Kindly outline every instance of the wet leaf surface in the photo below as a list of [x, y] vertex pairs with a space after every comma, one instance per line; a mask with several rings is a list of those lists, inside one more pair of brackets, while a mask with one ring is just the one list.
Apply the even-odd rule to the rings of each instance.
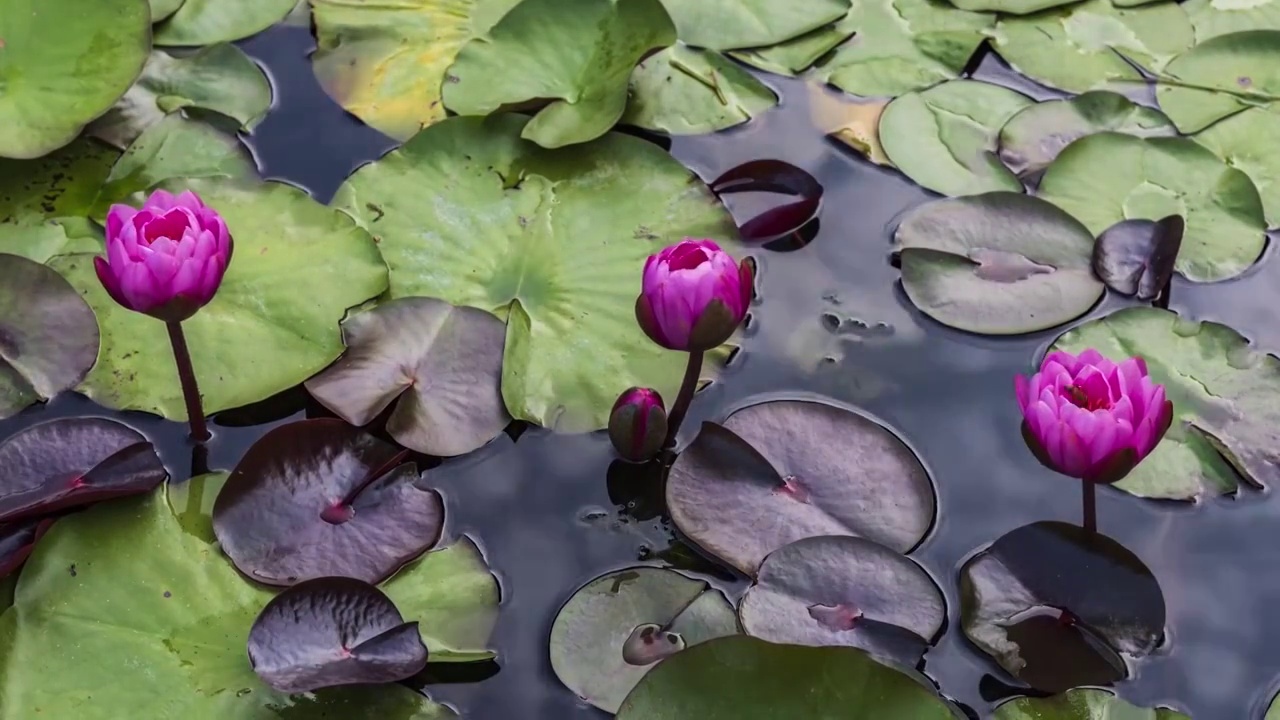
[[848, 410], [816, 402], [780, 400], [756, 404], [734, 412], [723, 424], [704, 423], [698, 437], [678, 457], [669, 477], [666, 494], [672, 517], [679, 530], [711, 554], [747, 574], [755, 574], [766, 555], [798, 539], [822, 535], [857, 535], [904, 553], [916, 545], [932, 525], [936, 502], [931, 479], [910, 448], [882, 425]]
[[792, 0], [786, 3], [779, 3], [772, 0], [661, 0], [676, 25], [680, 39], [691, 46], [719, 50], [769, 46], [789, 40], [843, 17], [849, 10], [850, 0]]
[[255, 672], [271, 687], [284, 693], [302, 693], [333, 686], [388, 683], [406, 679], [425, 668], [428, 653], [420, 638], [416, 623], [405, 623], [394, 603], [375, 587], [362, 581], [341, 577], [325, 577], [302, 582], [280, 593], [263, 608], [248, 633], [248, 655]]
[[101, 186], [119, 156], [119, 152], [103, 143], [89, 138], [81, 137], [55, 152], [33, 160], [13, 160], [0, 158], [0, 251], [23, 255], [40, 262], [46, 261], [50, 255], [36, 256], [14, 246], [5, 238], [12, 230], [11, 225], [26, 226], [38, 225], [49, 219], [88, 215]]
[[1249, 108], [1217, 122], [1196, 134], [1192, 138], [1230, 166], [1244, 172], [1253, 182], [1259, 193], [1268, 227], [1280, 227], [1280, 107]]
[[877, 543], [855, 537], [823, 536], [800, 539], [769, 554], [761, 565], [756, 582], [741, 600], [739, 611], [745, 633], [772, 642], [819, 646], [850, 645], [908, 667], [915, 666], [946, 619], [946, 605], [940, 590], [929, 574], [913, 561]]
[[[40, 538], [54, 522], [54, 518], [43, 518], [38, 517], [0, 524], [0, 578], [5, 578], [16, 573], [31, 552]], [[0, 610], [8, 605], [0, 597]]]
[[376, 584], [439, 541], [444, 519], [443, 501], [438, 493], [418, 486], [419, 474], [398, 448], [334, 418], [293, 422], [266, 433], [246, 453], [221, 490], [213, 511], [214, 530], [223, 549], [245, 575], [264, 584], [287, 586], [318, 577], [345, 576]]
[[800, 198], [794, 202], [777, 205], [740, 224], [740, 235], [745, 242], [764, 244], [795, 233], [818, 216], [824, 191], [821, 184], [808, 172], [789, 163], [777, 160], [755, 160], [730, 168], [710, 183], [711, 190], [719, 197], [730, 194], [751, 192], [781, 194]]
[[670, 570], [650, 567], [637, 567], [606, 574], [585, 585], [561, 608], [551, 629], [550, 650], [551, 666], [562, 683], [580, 697], [607, 712], [616, 712], [627, 695], [657, 661], [711, 639], [739, 632], [733, 607], [721, 592], [700, 581]]
[[961, 623], [966, 636], [1015, 677], [1044, 692], [1061, 692], [1078, 685], [1105, 685], [1126, 678], [1127, 672], [1121, 657], [1138, 660], [1153, 651], [1163, 636], [1166, 612], [1162, 591], [1155, 577], [1136, 555], [1111, 539], [1070, 524], [1045, 521], [1013, 529], [968, 561], [961, 571]]
[[1161, 108], [1183, 134], [1195, 133], [1222, 119], [1253, 107], [1270, 107], [1280, 96], [1280, 72], [1276, 68], [1280, 53], [1280, 30], [1253, 30], [1213, 37], [1196, 45], [1169, 62], [1159, 79], [1172, 81], [1157, 84], [1157, 97]]
[[632, 73], [629, 88], [629, 101], [620, 123], [675, 135], [686, 135], [712, 132], [739, 125], [777, 104], [777, 95], [762, 82], [721, 54], [678, 43], [641, 61]]
[[128, 426], [109, 419], [88, 417], [58, 419], [36, 424], [8, 438], [0, 448], [0, 524], [47, 514], [60, 509], [85, 505], [101, 500], [147, 492], [165, 480], [168, 475], [151, 443], [142, 435]]
[[994, 713], [993, 720], [1122, 720], [1190, 720], [1189, 716], [1164, 708], [1152, 709], [1133, 705], [1106, 690], [1087, 688], [1075, 688], [1058, 695], [1046, 698], [1018, 698], [1002, 704]]
[[1118, 292], [1146, 301], [1153, 300], [1159, 295], [1171, 278], [1182, 240], [1185, 224], [1181, 216], [1173, 215], [1157, 221], [1145, 220], [1129, 220], [1120, 222], [1104, 231], [1096, 241], [1093, 258], [1093, 267], [1099, 278], [1110, 287]]
[[396, 407], [386, 422], [387, 432], [401, 445], [426, 454], [441, 456], [461, 455], [477, 449], [501, 433], [510, 421], [499, 389], [506, 326], [493, 315], [474, 308], [456, 307], [432, 298], [400, 298], [348, 318], [343, 324], [344, 341], [348, 349], [334, 365], [305, 383], [310, 394], [352, 425], [365, 426], [394, 402]]

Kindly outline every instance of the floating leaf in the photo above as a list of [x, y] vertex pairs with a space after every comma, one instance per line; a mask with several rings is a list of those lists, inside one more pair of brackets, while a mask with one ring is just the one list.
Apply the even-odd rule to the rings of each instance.
[[579, 589], [561, 609], [553, 625], [550, 638], [551, 665], [558, 678], [577, 695], [607, 712], [616, 713], [626, 696], [657, 661], [702, 642], [739, 632], [733, 607], [720, 591], [671, 570], [648, 567], [636, 567], [603, 575]]
[[[88, 138], [78, 138], [70, 144], [50, 154], [35, 160], [11, 160], [0, 158], [0, 231], [8, 232], [8, 225], [38, 226], [47, 219], [88, 215], [101, 186], [119, 156], [118, 152], [106, 145]], [[34, 257], [6, 243], [0, 246], [0, 252], [21, 254], [41, 262], [48, 258]]]
[[1001, 704], [994, 713], [993, 720], [1120, 720], [1191, 720], [1190, 716], [1165, 708], [1150, 709], [1133, 705], [1107, 690], [1088, 688], [1075, 688], [1058, 695], [1046, 698], [1017, 698]]
[[961, 611], [964, 634], [1014, 676], [1043, 692], [1061, 692], [1078, 685], [1104, 685], [1123, 679], [1128, 672], [1118, 654], [1134, 660], [1145, 656], [1155, 649], [1163, 635], [1166, 612], [1162, 593], [1156, 578], [1137, 556], [1110, 538], [1067, 523], [1046, 521], [1030, 524], [1011, 531], [967, 561], [961, 571]]
[[910, 448], [885, 427], [857, 413], [818, 402], [781, 400], [761, 403], [735, 411], [722, 425], [706, 422], [694, 442], [679, 455], [668, 480], [666, 494], [673, 521], [685, 535], [710, 553], [747, 574], [754, 574], [768, 554], [799, 539], [822, 535], [857, 535], [905, 552], [916, 545], [932, 525], [936, 502], [930, 477]]
[[1090, 346], [1111, 357], [1142, 356], [1154, 381], [1163, 384], [1175, 407], [1175, 423], [1155, 450], [1116, 487], [1143, 497], [1190, 499], [1205, 493], [1233, 492], [1237, 486], [1233, 468], [1252, 484], [1270, 486], [1280, 481], [1280, 359], [1250, 347], [1248, 341], [1226, 325], [1179, 318], [1175, 313], [1151, 308], [1128, 308], [1086, 324], [1059, 337], [1053, 348], [1079, 352]]
[[169, 17], [182, 6], [184, 0], [150, 0], [151, 12], [151, 18], [153, 23], [158, 22]]
[[680, 39], [691, 46], [719, 50], [768, 46], [787, 41], [841, 18], [850, 10], [850, 0], [791, 0], [781, 3], [774, 0], [662, 0], [677, 28]]
[[[332, 362], [343, 350], [338, 324], [346, 310], [381, 294], [387, 287], [387, 270], [371, 237], [343, 214], [320, 205], [299, 189], [277, 183], [249, 183], [201, 178], [168, 186], [170, 190], [192, 189], [225, 218], [236, 245], [235, 255], [215, 299], [184, 324], [207, 414], [254, 403], [302, 382]], [[102, 331], [101, 358], [79, 389], [107, 408], [146, 410], [184, 422], [186, 411], [163, 322], [126, 310], [111, 300], [97, 279], [90, 255], [60, 257], [51, 263], [84, 295], [97, 315]]]
[[175, 57], [158, 50], [153, 51], [139, 79], [106, 115], [94, 122], [90, 129], [91, 134], [123, 149], [132, 143], [146, 129], [171, 114], [185, 108], [195, 108], [217, 112], [233, 119], [245, 130], [251, 130], [266, 114], [272, 102], [271, 86], [264, 72], [246, 55], [234, 45], [222, 43], [204, 48], [192, 55]]
[[[1056, 7], [1070, 4], [1077, 0], [949, 0], [957, 7], [965, 10], [979, 12], [997, 12], [1015, 16], [1032, 14]], [[1126, 0], [1117, 0], [1116, 5], [1121, 6], [1151, 2], [1156, 0], [1140, 0], [1136, 3], [1131, 3]]]
[[630, 97], [621, 123], [676, 135], [708, 133], [735, 126], [776, 105], [779, 98], [768, 87], [730, 60], [716, 52], [691, 48], [678, 43], [643, 60], [637, 65], [630, 78]]
[[1077, 220], [1044, 200], [1013, 192], [996, 192], [931, 202], [915, 209], [896, 229], [894, 249], [900, 253], [903, 286], [910, 301], [923, 312], [945, 325], [972, 332], [1000, 335], [1032, 332], [1062, 324], [1087, 312], [1104, 293], [1104, 286], [1092, 275], [1091, 260], [1094, 244], [1093, 234]]
[[779, 718], [840, 718], [844, 720], [953, 720], [959, 716], [934, 691], [904, 673], [879, 663], [855, 648], [778, 645], [745, 636], [732, 636], [712, 640], [671, 656], [650, 672], [627, 698], [617, 716], [618, 720], [772, 720]]
[[1022, 182], [1001, 163], [995, 151], [1000, 130], [1013, 115], [1033, 102], [1030, 98], [1003, 87], [972, 80], [953, 80], [919, 92], [913, 92], [895, 99], [884, 109], [879, 126], [879, 138], [886, 155], [905, 174], [920, 185], [945, 195], [967, 195], [999, 190], [1022, 191]]
[[[99, 332], [94, 313], [67, 282], [50, 268], [20, 256], [0, 253], [0, 418], [8, 417], [35, 402], [46, 400], [80, 382], [94, 365], [99, 349]], [[0, 243], [6, 243], [6, 225], [0, 225]]]
[[1104, 231], [1099, 237], [1094, 249], [1093, 266], [1098, 277], [1112, 289], [1129, 296], [1136, 295], [1140, 300], [1149, 301], [1157, 297], [1171, 278], [1186, 225], [1180, 216], [1174, 215], [1157, 221], [1143, 220], [1129, 220], [1120, 222]]
[[1280, 108], [1268, 107], [1247, 109], [1217, 122], [1196, 134], [1193, 139], [1208, 149], [1228, 165], [1245, 173], [1252, 180], [1260, 195], [1268, 228], [1280, 226], [1280, 153], [1275, 150], [1280, 147]]
[[1221, 162], [1212, 152], [1186, 138], [1141, 138], [1110, 132], [1091, 135], [1076, 142], [1062, 152], [1045, 173], [1039, 187], [1040, 196], [1074, 215], [1095, 235], [1125, 219], [1159, 219], [1172, 215], [1184, 216], [1187, 228], [1175, 269], [1190, 280], [1204, 282], [1227, 279], [1245, 271], [1258, 259], [1265, 245], [1263, 208], [1256, 188], [1246, 174]]
[[523, 0], [499, 20], [484, 37], [474, 38], [462, 47], [448, 72], [443, 94], [445, 106], [461, 115], [488, 115], [506, 107], [535, 105], [542, 108], [522, 129], [521, 137], [548, 148], [586, 142], [604, 135], [623, 115], [628, 99], [628, 80], [639, 61], [676, 41], [675, 27], [659, 0]]
[[818, 216], [825, 189], [812, 174], [792, 164], [778, 160], [753, 160], [729, 169], [710, 183], [711, 190], [719, 197], [739, 193], [773, 193], [800, 198], [794, 202], [775, 206], [741, 224], [740, 233], [744, 241], [762, 244], [796, 233]]
[[1185, 12], [1177, 2], [1163, 2], [1132, 8], [1115, 7], [1110, 0], [1087, 1], [1028, 16], [1003, 16], [995, 29], [994, 48], [1015, 70], [1043, 84], [1071, 92], [1081, 92], [1108, 87], [1119, 90], [1145, 81], [1142, 75], [1126, 59], [1152, 71], [1158, 71], [1175, 56], [1193, 45], [1193, 32]]
[[427, 650], [420, 639], [416, 623], [405, 623], [394, 603], [375, 587], [362, 581], [343, 577], [325, 577], [302, 582], [280, 593], [265, 606], [251, 627], [248, 640], [248, 655], [255, 672], [270, 686], [284, 693], [303, 693], [334, 686], [399, 682], [421, 671], [427, 663]]
[[921, 567], [909, 559], [877, 543], [855, 537], [821, 536], [801, 539], [770, 553], [761, 565], [756, 583], [744, 594], [739, 611], [745, 633], [772, 642], [820, 646], [849, 644], [908, 667], [918, 664], [929, 642], [941, 629], [946, 617], [946, 604], [937, 585]]
[[1280, 74], [1273, 69], [1280, 57], [1280, 30], [1256, 30], [1215, 37], [1196, 45], [1169, 62], [1159, 79], [1169, 81], [1157, 84], [1157, 97], [1161, 108], [1183, 134], [1195, 133], [1222, 119], [1252, 107], [1268, 107], [1280, 97]]
[[1134, 103], [1122, 95], [1107, 91], [1092, 91], [1070, 98], [1043, 102], [1028, 106], [1013, 116], [999, 132], [999, 155], [1004, 164], [1021, 177], [1032, 176], [1044, 170], [1064, 148], [1079, 138], [1099, 132], [1112, 131], [1141, 137], [1174, 136], [1178, 133], [1169, 120], [1159, 111]]
[[[159, 490], [146, 496], [106, 503], [60, 519], [41, 540], [21, 573], [16, 603], [0, 617], [0, 719], [21, 720], [43, 714], [53, 718], [85, 717], [85, 699], [92, 695], [91, 717], [279, 719], [282, 712], [298, 720], [337, 718], [392, 720], [442, 720], [454, 714], [411, 690], [395, 685], [330, 689], [293, 697], [273, 690], [257, 679], [245, 654], [250, 624], [274, 594], [244, 580], [211, 543], [184, 531]], [[448, 619], [435, 617], [433, 604], [459, 599], [450, 579], [470, 588], [469, 577], [438, 578], [434, 603], [412, 606], [386, 588], [408, 620], [420, 620], [424, 635]], [[392, 582], [417, 583], [413, 576], [434, 573], [432, 567], [454, 553], [452, 548], [431, 553]]]
[[418, 472], [399, 449], [335, 418], [294, 422], [268, 431], [248, 450], [223, 487], [213, 511], [214, 530], [224, 551], [244, 574], [264, 584], [288, 586], [311, 579], [332, 576], [351, 577], [375, 584], [434, 545], [440, 539], [444, 518], [443, 500], [436, 491], [417, 487]]
[[474, 308], [456, 307], [432, 298], [401, 298], [381, 305], [371, 311], [354, 315], [342, 324], [347, 351], [333, 366], [307, 382], [308, 392], [352, 425], [365, 426], [395, 401], [396, 407], [387, 421], [387, 431], [399, 444], [422, 453], [440, 456], [462, 455], [477, 449], [501, 433], [510, 421], [501, 397], [500, 384], [505, 325], [491, 314]]
[[604, 428], [614, 400], [629, 386], [653, 387], [666, 397], [675, 397], [685, 363], [684, 354], [662, 350], [644, 336], [633, 319], [644, 257], [687, 236], [713, 238], [733, 252], [737, 232], [730, 214], [689, 171], [651, 142], [617, 134], [554, 153], [519, 138], [524, 119], [508, 114], [487, 119], [459, 118], [436, 124], [384, 158], [355, 172], [333, 200], [380, 239], [379, 247], [391, 270], [391, 297], [427, 296], [491, 311], [508, 322], [501, 392], [513, 417], [574, 433]]
[[[36, 517], [9, 523], [0, 524], [0, 580], [15, 574], [34, 548], [35, 544], [47, 531], [54, 521], [54, 518]], [[0, 590], [0, 611], [8, 607], [13, 599], [4, 597], [4, 593]]]
[[184, 0], [182, 6], [171, 16], [155, 27], [154, 44], [162, 46], [193, 46], [235, 41], [261, 32], [283, 19], [293, 8], [297, 0]]
[[64, 254], [101, 252], [103, 245], [100, 230], [86, 218], [61, 218], [37, 224], [14, 224], [0, 223], [0, 253], [15, 255], [40, 263], [45, 263], [52, 257]]
[[90, 121], [107, 111], [137, 78], [144, 65], [150, 45], [149, 5], [146, 0], [0, 0], [0, 127], [0, 157], [36, 158], [69, 144]]
[[[852, 36], [855, 31], [847, 14], [838, 21], [800, 36], [792, 40], [766, 47], [730, 51], [729, 56], [753, 67], [780, 75], [794, 76], [809, 68], [822, 57]], [[861, 12], [861, 5], [855, 5], [851, 12]]]
[[1280, 30], [1280, 5], [1273, 0], [1248, 0], [1244, 2], [1232, 2], [1228, 0], [1187, 0], [1182, 4], [1189, 17], [1194, 30], [1197, 43], [1202, 43], [1217, 36], [1252, 30]]

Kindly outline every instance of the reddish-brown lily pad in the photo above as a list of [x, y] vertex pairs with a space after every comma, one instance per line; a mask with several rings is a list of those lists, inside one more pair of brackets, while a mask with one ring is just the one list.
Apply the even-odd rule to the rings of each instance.
[[1098, 277], [1113, 290], [1146, 301], [1154, 300], [1169, 282], [1174, 271], [1185, 228], [1185, 221], [1181, 215], [1171, 215], [1157, 221], [1142, 219], [1124, 220], [1105, 230], [1098, 238], [1093, 251], [1093, 268]]
[[740, 224], [740, 235], [745, 242], [764, 244], [787, 236], [800, 230], [817, 217], [825, 188], [812, 174], [792, 164], [778, 160], [757, 160], [744, 163], [728, 170], [710, 183], [711, 190], [719, 197], [736, 193], [768, 193], [797, 197], [795, 201], [777, 205]]
[[407, 452], [334, 418], [299, 421], [275, 428], [256, 442], [233, 471], [214, 503], [213, 529], [222, 547], [239, 570], [252, 579], [270, 585], [287, 586], [319, 577], [338, 576], [355, 578], [370, 583], [380, 582], [439, 541], [444, 519], [443, 501], [436, 491], [418, 486], [420, 476], [412, 463], [405, 462]]
[[153, 446], [143, 435], [123, 424], [103, 418], [78, 417], [60, 419], [34, 425], [11, 437], [0, 446], [0, 523], [7, 523], [48, 514], [52, 511], [149, 491], [165, 480], [168, 475]]
[[271, 687], [286, 693], [303, 693], [338, 685], [389, 683], [403, 680], [424, 669], [429, 654], [421, 639], [417, 622], [406, 623], [393, 602], [377, 588], [363, 581], [342, 577], [325, 577], [299, 583], [276, 596], [264, 608], [249, 631], [248, 655], [255, 672]]
[[38, 540], [54, 522], [54, 518], [34, 518], [0, 525], [0, 578], [4, 578], [18, 569], [30, 554]]
[[754, 574], [769, 553], [802, 538], [826, 535], [860, 536], [902, 553], [912, 549], [932, 526], [936, 503], [930, 476], [909, 447], [884, 426], [855, 412], [820, 402], [777, 400], [746, 407], [732, 414], [722, 425], [705, 422], [696, 440], [677, 458], [669, 476], [666, 495], [672, 518], [681, 531], [701, 547], [747, 574]]

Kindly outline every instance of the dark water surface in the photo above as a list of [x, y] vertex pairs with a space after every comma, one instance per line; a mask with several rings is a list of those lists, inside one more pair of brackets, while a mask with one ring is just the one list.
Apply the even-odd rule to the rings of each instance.
[[[896, 429], [918, 452], [936, 482], [940, 512], [936, 527], [913, 556], [929, 570], [947, 594], [950, 621], [946, 633], [925, 658], [924, 670], [951, 696], [985, 718], [1000, 697], [990, 689], [1010, 680], [960, 633], [957, 579], [960, 566], [974, 551], [1016, 527], [1040, 520], [1079, 521], [1079, 486], [1040, 467], [1021, 443], [1012, 376], [1027, 371], [1060, 330], [1003, 340], [953, 332], [924, 317], [907, 302], [888, 256], [890, 230], [903, 211], [931, 197], [897, 173], [871, 165], [816, 130], [811, 116], [821, 107], [847, 101], [794, 80], [764, 76], [784, 97], [783, 104], [741, 129], [674, 142], [673, 153], [707, 180], [744, 161], [776, 157], [809, 170], [827, 188], [820, 233], [810, 245], [791, 253], [760, 252], [760, 297], [741, 352], [721, 381], [697, 397], [684, 433], [686, 442], [703, 419], [717, 418], [763, 393], [816, 393], [861, 407]], [[499, 664], [434, 668], [428, 692], [476, 720], [514, 720], [606, 717], [560, 686], [550, 667], [546, 639], [558, 608], [580, 585], [605, 572], [644, 560], [706, 566], [647, 512], [643, 480], [610, 469], [613, 453], [604, 434], [562, 437], [535, 428], [435, 470], [434, 484], [447, 494], [450, 532], [475, 536], [503, 585], [503, 605], [494, 640]], [[1272, 609], [1280, 593], [1273, 538], [1280, 537], [1280, 504], [1266, 492], [1245, 489], [1239, 496], [1192, 504], [1152, 503], [1104, 488], [1098, 497], [1099, 528], [1143, 558], [1163, 586], [1168, 612], [1166, 641], [1116, 690], [1138, 704], [1167, 703], [1202, 720], [1260, 718], [1280, 675], [1280, 614]], [[266, 66], [275, 84], [277, 105], [250, 140], [265, 176], [303, 185], [326, 202], [350, 171], [397, 144], [355, 120], [323, 94], [309, 70], [312, 38], [305, 28], [277, 27], [240, 45]], [[1280, 268], [1269, 255], [1242, 280], [1199, 286], [1175, 279], [1170, 308], [1190, 317], [1223, 321], [1269, 350], [1280, 348]], [[219, 418], [208, 466], [230, 469], [257, 437], [276, 424], [308, 413], [305, 393], [292, 392], [249, 413], [225, 413]], [[189, 477], [192, 462], [182, 426], [132, 412], [122, 418], [153, 438], [176, 480]], [[76, 395], [0, 423], [0, 439], [37, 420], [105, 412]], [[735, 597], [744, 583], [711, 577]], [[1008, 79], [991, 57], [980, 73]], [[1123, 306], [1112, 296], [1088, 317]], [[625, 510], [628, 500], [637, 504], [638, 520]]]

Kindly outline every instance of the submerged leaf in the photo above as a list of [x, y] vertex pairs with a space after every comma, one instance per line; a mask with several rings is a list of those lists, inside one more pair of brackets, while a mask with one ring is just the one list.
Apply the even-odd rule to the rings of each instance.
[[1098, 238], [1093, 257], [1093, 267], [1099, 278], [1111, 288], [1125, 295], [1136, 295], [1140, 300], [1149, 301], [1157, 297], [1172, 276], [1186, 225], [1180, 216], [1172, 215], [1158, 221], [1142, 220], [1129, 220], [1120, 222], [1104, 231]]

